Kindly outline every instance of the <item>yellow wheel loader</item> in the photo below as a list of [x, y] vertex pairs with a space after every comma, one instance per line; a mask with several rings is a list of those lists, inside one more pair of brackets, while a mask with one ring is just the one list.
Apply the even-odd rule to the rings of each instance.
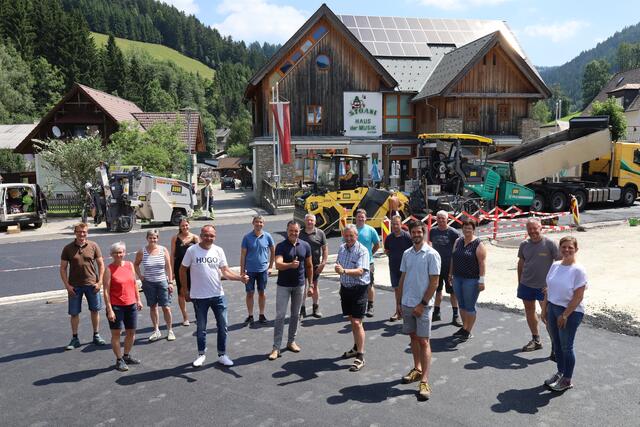
[[367, 156], [359, 155], [335, 154], [324, 154], [310, 160], [309, 167], [314, 180], [304, 183], [305, 187], [295, 197], [294, 219], [302, 224], [307, 213], [315, 214], [316, 220], [316, 226], [328, 233], [340, 230], [340, 219], [347, 216], [347, 222], [351, 222], [357, 209], [364, 209], [367, 214], [367, 224], [379, 230], [385, 217], [390, 217], [397, 212], [404, 218], [409, 215], [409, 200], [403, 193], [370, 187], [363, 184], [364, 170], [367, 160]]

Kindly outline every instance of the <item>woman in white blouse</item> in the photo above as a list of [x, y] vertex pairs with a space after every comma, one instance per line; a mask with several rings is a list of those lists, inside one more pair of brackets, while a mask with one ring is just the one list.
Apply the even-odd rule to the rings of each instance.
[[548, 328], [556, 355], [557, 373], [543, 383], [553, 391], [561, 392], [573, 388], [572, 379], [575, 362], [575, 353], [573, 347], [575, 336], [584, 314], [584, 307], [582, 303], [587, 283], [587, 277], [584, 267], [576, 262], [576, 253], [578, 249], [578, 242], [574, 237], [568, 236], [562, 238], [559, 243], [562, 260], [553, 263], [547, 275], [547, 290], [543, 304], [542, 317]]

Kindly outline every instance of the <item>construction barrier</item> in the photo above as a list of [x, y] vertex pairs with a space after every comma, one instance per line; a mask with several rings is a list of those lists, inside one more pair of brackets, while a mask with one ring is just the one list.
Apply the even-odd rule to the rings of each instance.
[[385, 215], [385, 217], [382, 222], [381, 229], [381, 240], [384, 244], [386, 238], [390, 233], [390, 227], [391, 222]]

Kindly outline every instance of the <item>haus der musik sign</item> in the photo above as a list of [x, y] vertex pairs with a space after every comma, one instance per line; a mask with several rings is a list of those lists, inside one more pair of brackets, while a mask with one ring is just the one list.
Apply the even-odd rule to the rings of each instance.
[[343, 103], [345, 136], [354, 137], [378, 137], [382, 135], [382, 106], [383, 98], [381, 93], [373, 92], [344, 92]]

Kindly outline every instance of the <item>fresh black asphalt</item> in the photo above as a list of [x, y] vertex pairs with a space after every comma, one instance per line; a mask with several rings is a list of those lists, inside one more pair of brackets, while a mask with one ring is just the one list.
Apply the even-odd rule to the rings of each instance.
[[[430, 379], [434, 394], [428, 402], [416, 401], [416, 384], [402, 385], [399, 378], [412, 366], [406, 336], [400, 334], [400, 324], [386, 321], [393, 308], [393, 293], [379, 290], [375, 317], [365, 322], [367, 336], [366, 365], [360, 373], [348, 372], [349, 363], [338, 356], [352, 345], [351, 331], [339, 311], [338, 284], [330, 280], [321, 280], [323, 319], [305, 320], [299, 332], [300, 353], [282, 352], [282, 357], [270, 363], [266, 357], [271, 348], [273, 333], [271, 321], [267, 326], [243, 327], [241, 323], [245, 315], [243, 286], [236, 282], [224, 282], [229, 301], [229, 327], [228, 354], [237, 362], [233, 368], [224, 368], [215, 363], [215, 324], [210, 322], [210, 357], [201, 369], [190, 367], [196, 355], [195, 327], [175, 326], [177, 341], [146, 343], [151, 328], [146, 307], [141, 313], [137, 342], [133, 353], [143, 361], [125, 374], [113, 370], [114, 358], [109, 346], [96, 347], [88, 343], [91, 334], [86, 306], [81, 316], [81, 348], [66, 353], [62, 349], [70, 337], [65, 302], [46, 304], [40, 301], [2, 306], [0, 317], [2, 323], [0, 361], [2, 424], [8, 426], [203, 425], [267, 426], [271, 425], [352, 426], [458, 425], [471, 426], [522, 425], [559, 426], [615, 425], [637, 426], [640, 415], [640, 339], [581, 326], [576, 339], [577, 363], [574, 378], [576, 388], [560, 395], [548, 391], [540, 384], [554, 372], [555, 365], [548, 360], [548, 339], [544, 338], [545, 350], [522, 354], [518, 349], [527, 342], [528, 334], [523, 315], [480, 307], [473, 340], [460, 344], [449, 338], [456, 328], [444, 322], [436, 322], [432, 332], [433, 362]], [[275, 286], [271, 278], [268, 290], [268, 319], [273, 319]], [[102, 335], [109, 340], [107, 326], [102, 312]], [[444, 303], [443, 316], [449, 321], [450, 308]], [[173, 302], [174, 316], [179, 311]]]

